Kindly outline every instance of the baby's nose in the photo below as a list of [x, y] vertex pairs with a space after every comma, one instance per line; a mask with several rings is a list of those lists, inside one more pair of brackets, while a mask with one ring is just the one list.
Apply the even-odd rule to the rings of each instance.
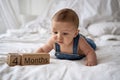
[[62, 40], [62, 35], [60, 34], [58, 34], [58, 40]]

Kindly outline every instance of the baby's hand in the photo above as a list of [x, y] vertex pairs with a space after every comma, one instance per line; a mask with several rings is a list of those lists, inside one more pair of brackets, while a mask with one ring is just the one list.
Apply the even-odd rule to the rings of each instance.
[[86, 61], [86, 66], [93, 66], [97, 65], [97, 61]]

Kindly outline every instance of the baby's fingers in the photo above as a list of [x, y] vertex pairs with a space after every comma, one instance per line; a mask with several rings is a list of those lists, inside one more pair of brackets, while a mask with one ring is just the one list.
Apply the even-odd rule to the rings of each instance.
[[86, 61], [86, 66], [95, 66], [96, 64], [97, 63], [87, 62]]

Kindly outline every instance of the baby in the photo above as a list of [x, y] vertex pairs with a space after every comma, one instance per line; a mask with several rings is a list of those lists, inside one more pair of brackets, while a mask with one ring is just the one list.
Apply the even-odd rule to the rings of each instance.
[[86, 57], [86, 65], [89, 66], [93, 66], [97, 64], [97, 60], [95, 51], [93, 51], [97, 48], [96, 47], [95, 43], [90, 39], [86, 38], [81, 34], [79, 34], [78, 25], [79, 27], [79, 19], [76, 13], [72, 9], [66, 9], [68, 8], [63, 9], [59, 11], [53, 16], [52, 21], [52, 27], [51, 29], [52, 33], [51, 37], [45, 45], [38, 49], [35, 53], [39, 53], [43, 52], [48, 53], [53, 49], [56, 51], [55, 54], [55, 56], [59, 59], [75, 60], [79, 60], [85, 57]]

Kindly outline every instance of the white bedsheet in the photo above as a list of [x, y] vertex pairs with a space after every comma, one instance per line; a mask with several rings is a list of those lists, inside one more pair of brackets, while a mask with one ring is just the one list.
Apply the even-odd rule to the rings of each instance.
[[0, 66], [0, 80], [120, 80], [120, 75], [119, 77], [120, 71], [120, 54], [119, 49], [120, 51], [120, 46], [108, 46], [104, 47], [101, 47], [96, 51], [98, 59], [98, 65], [96, 66], [89, 67], [84, 65], [84, 60], [86, 59], [74, 61], [66, 60], [60, 60], [56, 59], [53, 57], [51, 57], [50, 62], [50, 64], [44, 65], [40, 65], [22, 66], [18, 66], [10, 67], [5, 63], [1, 63]]
[[[54, 54], [54, 50], [50, 52], [51, 55], [50, 64], [42, 65], [38, 65], [22, 66], [18, 66], [10, 67], [5, 63], [0, 62], [0, 80], [120, 80], [120, 75], [119, 77], [120, 71], [120, 51], [119, 53], [120, 47], [120, 42], [118, 41], [119, 42], [112, 40], [114, 41], [101, 40], [103, 45], [98, 46], [98, 49], [96, 50], [98, 61], [98, 65], [90, 67], [91, 66], [85, 66], [84, 62], [85, 60], [86, 59], [72, 61], [68, 60], [60, 60], [55, 58]], [[0, 43], [0, 51], [5, 54], [9, 52], [33, 52], [34, 50], [35, 49], [43, 44], [43, 42], [39, 43], [32, 43], [14, 42], [3, 42], [5, 43]], [[106, 43], [107, 42], [112, 45], [104, 44], [103, 44], [104, 42]], [[114, 44], [115, 43], [117, 44]]]

